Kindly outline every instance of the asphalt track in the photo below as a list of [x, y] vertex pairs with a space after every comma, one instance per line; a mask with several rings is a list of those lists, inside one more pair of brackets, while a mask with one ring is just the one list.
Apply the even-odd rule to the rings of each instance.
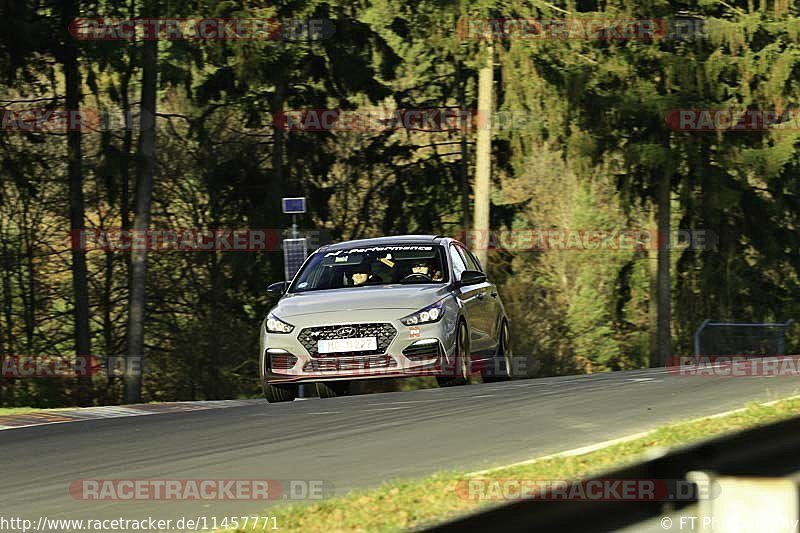
[[316, 398], [285, 404], [270, 404], [257, 400], [233, 407], [148, 416], [90, 420], [0, 431], [0, 448], [3, 464], [0, 479], [0, 517], [98, 519], [166, 519], [252, 515], [272, 505], [269, 501], [84, 501], [70, 496], [69, 485], [78, 479], [120, 480], [251, 479], [323, 481], [327, 490], [342, 493], [354, 488], [374, 486], [387, 479], [420, 477], [444, 469], [476, 470], [523, 460], [641, 432], [669, 422], [700, 417], [800, 393], [800, 376], [766, 377], [721, 377], [681, 376], [664, 369], [551, 378], [398, 393], [374, 394], [321, 400]]

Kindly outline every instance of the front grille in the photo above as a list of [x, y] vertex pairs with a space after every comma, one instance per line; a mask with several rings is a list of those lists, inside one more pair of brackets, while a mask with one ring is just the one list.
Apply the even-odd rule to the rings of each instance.
[[355, 370], [365, 370], [394, 367], [397, 363], [392, 357], [385, 355], [380, 355], [376, 356], [369, 356], [350, 359], [337, 358], [315, 359], [306, 363], [303, 368], [304, 372], [317, 371], [332, 371]]
[[[390, 323], [369, 323], [367, 324], [353, 324], [329, 326], [306, 328], [299, 333], [298, 338], [301, 343], [308, 351], [312, 357], [328, 358], [333, 357], [373, 355], [384, 354], [397, 334], [396, 330]], [[317, 350], [318, 340], [326, 340], [348, 338], [360, 338], [363, 337], [377, 337], [377, 350], [372, 350], [326, 354], [320, 355]]]
[[267, 353], [267, 367], [271, 369], [288, 370], [294, 367], [297, 361], [297, 357], [290, 354], [273, 354]]
[[419, 360], [432, 359], [438, 357], [442, 354], [438, 340], [436, 343], [422, 344], [423, 345], [415, 344], [411, 345], [404, 349], [402, 354], [411, 360]]

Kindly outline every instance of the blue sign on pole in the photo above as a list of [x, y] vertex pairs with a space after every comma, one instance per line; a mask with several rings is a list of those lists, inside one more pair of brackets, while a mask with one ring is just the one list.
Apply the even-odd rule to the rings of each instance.
[[282, 203], [283, 213], [288, 214], [306, 213], [306, 199], [303, 197], [299, 197], [297, 198], [283, 198]]

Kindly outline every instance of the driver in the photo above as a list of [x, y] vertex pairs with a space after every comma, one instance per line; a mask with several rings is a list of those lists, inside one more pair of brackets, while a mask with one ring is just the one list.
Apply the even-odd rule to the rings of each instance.
[[441, 281], [442, 277], [440, 272], [425, 261], [418, 261], [413, 265], [411, 269], [412, 275], [417, 274], [425, 276], [429, 278], [434, 281]]
[[375, 281], [376, 277], [372, 275], [370, 265], [367, 263], [360, 263], [356, 268], [354, 272], [352, 273], [351, 278], [353, 286], [363, 285], [364, 284], [371, 281]]
[[414, 264], [411, 269], [412, 274], [416, 274], [423, 275], [427, 277], [431, 277], [430, 273], [431, 271], [430, 265], [426, 262], [420, 261]]

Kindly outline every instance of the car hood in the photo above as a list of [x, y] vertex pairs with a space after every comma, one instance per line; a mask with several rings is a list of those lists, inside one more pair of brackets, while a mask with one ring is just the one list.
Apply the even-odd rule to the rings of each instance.
[[341, 311], [398, 309], [412, 312], [436, 302], [447, 294], [449, 289], [444, 285], [406, 285], [395, 284], [380, 286], [322, 290], [287, 294], [282, 297], [273, 311], [279, 318], [289, 318], [294, 316]]

